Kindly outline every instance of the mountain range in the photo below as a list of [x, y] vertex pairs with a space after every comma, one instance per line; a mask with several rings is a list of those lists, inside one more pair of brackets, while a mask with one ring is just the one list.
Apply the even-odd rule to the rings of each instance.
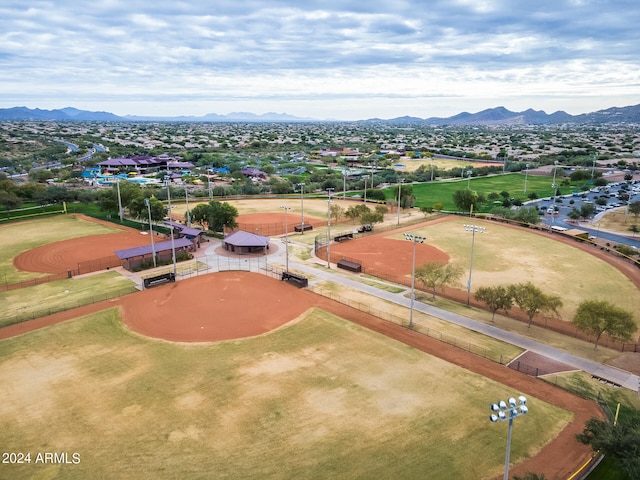
[[[463, 112], [447, 118], [436, 117], [424, 118], [405, 116], [388, 119], [373, 118], [359, 121], [370, 123], [384, 123], [402, 125], [412, 124], [419, 125], [449, 125], [456, 126], [475, 125], [479, 126], [504, 125], [598, 124], [615, 123], [627, 123], [640, 124], [640, 105], [622, 107], [613, 107], [603, 110], [574, 116], [560, 110], [549, 115], [543, 111], [530, 109], [520, 112], [513, 112], [501, 106], [484, 110], [476, 113]], [[112, 113], [87, 111], [69, 107], [52, 110], [32, 109], [25, 107], [0, 108], [0, 121], [71, 121], [94, 122], [239, 122], [269, 123], [321, 122], [325, 120], [292, 116], [285, 113], [268, 113], [260, 115], [248, 112], [236, 112], [223, 115], [212, 113], [201, 116], [158, 117], [154, 116], [119, 116]]]

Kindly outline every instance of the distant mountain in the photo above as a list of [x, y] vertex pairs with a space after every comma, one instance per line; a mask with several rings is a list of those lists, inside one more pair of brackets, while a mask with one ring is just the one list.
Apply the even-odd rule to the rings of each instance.
[[[496, 125], [543, 125], [572, 123], [579, 124], [630, 123], [640, 124], [640, 105], [622, 107], [614, 107], [590, 113], [574, 116], [562, 111], [558, 111], [551, 114], [531, 109], [520, 112], [513, 112], [501, 106], [484, 110], [476, 113], [463, 112], [448, 118], [433, 117], [424, 119], [418, 117], [406, 116], [389, 119], [374, 118], [361, 121], [367, 123], [382, 123], [400, 125], [450, 125], [454, 126], [473, 125], [483, 126]], [[328, 121], [271, 112], [259, 115], [248, 112], [234, 112], [224, 115], [212, 113], [201, 116], [178, 116], [174, 117], [140, 116], [129, 115], [121, 117], [108, 112], [96, 112], [80, 110], [70, 107], [54, 110], [30, 109], [26, 107], [0, 108], [0, 121], [12, 120], [29, 121], [53, 121], [144, 122], [148, 121], [163, 122], [278, 122], [283, 123]]]
[[477, 113], [473, 113], [464, 112], [449, 118], [431, 118], [425, 119], [425, 123], [432, 125], [510, 125], [543, 124], [555, 124], [573, 122], [574, 117], [564, 111], [559, 111], [549, 115], [542, 111], [538, 111], [531, 109], [521, 112], [513, 112], [501, 106], [495, 108], [487, 109]]
[[248, 112], [233, 112], [225, 115], [210, 113], [200, 117], [192, 116], [164, 117], [146, 117], [127, 115], [122, 119], [132, 121], [157, 121], [180, 122], [252, 122], [257, 123], [262, 122], [266, 123], [273, 122], [315, 122], [320, 121], [315, 119], [298, 117], [282, 113], [275, 113], [271, 112], [259, 115]]
[[20, 120], [43, 121], [121, 121], [121, 118], [113, 114], [106, 112], [94, 112], [84, 111], [69, 107], [56, 110], [52, 110], [30, 109], [26, 107], [15, 107], [6, 109], [0, 109], [0, 120]]

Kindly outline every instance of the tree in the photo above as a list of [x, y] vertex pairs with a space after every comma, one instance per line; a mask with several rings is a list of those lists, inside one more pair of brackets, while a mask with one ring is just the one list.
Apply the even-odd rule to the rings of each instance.
[[634, 215], [635, 221], [637, 222], [640, 215], [640, 201], [636, 201], [629, 204], [628, 205], [628, 212]]
[[111, 189], [102, 191], [101, 190], [98, 202], [101, 210], [109, 212], [118, 212], [119, 203], [118, 202], [118, 188], [120, 192], [120, 203], [123, 208], [127, 207], [128, 208], [133, 199], [142, 196], [142, 192], [140, 186], [126, 181], [122, 181], [113, 184]]
[[600, 451], [614, 459], [615, 463], [628, 474], [628, 478], [640, 478], [640, 414], [636, 411], [628, 414], [621, 418], [617, 425], [612, 424], [594, 417], [588, 420], [582, 433], [575, 436], [577, 440], [584, 444], [590, 445], [594, 452]]
[[512, 307], [513, 299], [507, 287], [499, 285], [501, 286], [489, 287], [479, 287], [473, 296], [479, 301], [485, 303], [492, 313], [492, 317], [491, 321], [494, 322], [495, 314], [500, 308], [506, 312]]
[[420, 206], [419, 209], [422, 214], [426, 217], [433, 212], [433, 207], [424, 206]]
[[597, 349], [598, 343], [602, 334], [605, 333], [612, 337], [623, 341], [631, 339], [632, 335], [637, 329], [632, 313], [622, 309], [606, 301], [600, 300], [586, 300], [581, 303], [578, 308], [572, 322], [579, 330], [595, 335], [595, 344], [594, 349]]
[[191, 210], [191, 217], [193, 221], [200, 224], [210, 230], [217, 232], [222, 231], [226, 228], [231, 229], [237, 227], [236, 219], [238, 215], [237, 209], [226, 202], [220, 202], [213, 200], [206, 204], [199, 204]]
[[458, 209], [466, 212], [471, 211], [472, 207], [475, 209], [477, 205], [478, 201], [478, 194], [470, 190], [465, 189], [455, 191], [453, 195], [453, 200]]
[[[155, 222], [161, 221], [166, 215], [167, 210], [163, 203], [155, 197], [147, 198], [140, 196], [133, 199], [130, 203], [128, 208], [131, 215], [135, 218], [137, 218], [148, 222], [149, 210], [151, 214], [151, 220]], [[147, 208], [145, 200], [149, 200], [149, 208]]]
[[436, 289], [439, 288], [444, 289], [444, 286], [454, 284], [459, 279], [462, 274], [462, 268], [454, 264], [445, 264], [437, 262], [428, 262], [415, 269], [415, 278], [421, 281], [424, 285], [432, 290], [434, 301], [435, 299]]
[[382, 223], [384, 220], [384, 214], [383, 214], [378, 211], [373, 212], [369, 211], [370, 212], [366, 212], [361, 216], [361, 220], [363, 224], [369, 224]]
[[370, 211], [369, 207], [364, 204], [357, 204], [349, 207], [344, 213], [345, 216], [353, 221], [354, 223], [361, 218], [363, 214], [371, 212]]
[[412, 185], [402, 184], [393, 188], [393, 197], [397, 202], [398, 196], [398, 188], [400, 188], [400, 202], [399, 206], [404, 209], [413, 207], [415, 203], [415, 197], [413, 194], [413, 189]]
[[382, 215], [384, 219], [384, 215], [388, 213], [388, 207], [385, 205], [376, 205], [375, 208], [375, 212]]
[[595, 213], [595, 206], [591, 203], [583, 203], [580, 209], [580, 213], [581, 217], [586, 218], [587, 218], [591, 216]]
[[332, 203], [330, 207], [330, 215], [337, 223], [341, 217], [344, 215], [345, 211], [341, 206], [336, 204], [337, 203]]
[[509, 292], [517, 306], [527, 314], [529, 320], [528, 325], [530, 327], [533, 319], [537, 314], [544, 313], [552, 313], [559, 316], [558, 309], [563, 305], [560, 297], [545, 294], [531, 282], [510, 285]]

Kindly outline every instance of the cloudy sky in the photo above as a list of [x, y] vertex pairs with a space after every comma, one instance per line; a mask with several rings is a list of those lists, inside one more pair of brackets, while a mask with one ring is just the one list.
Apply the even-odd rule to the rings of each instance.
[[548, 111], [564, 110], [572, 114], [640, 103], [640, 3], [636, 0], [140, 0], [102, 0], [98, 2], [79, 2], [75, 0], [3, 0], [0, 5], [0, 107], [63, 108], [109, 111], [119, 115], [189, 115], [282, 112], [303, 117], [342, 119], [446, 116], [500, 106], [519, 112], [528, 108]]

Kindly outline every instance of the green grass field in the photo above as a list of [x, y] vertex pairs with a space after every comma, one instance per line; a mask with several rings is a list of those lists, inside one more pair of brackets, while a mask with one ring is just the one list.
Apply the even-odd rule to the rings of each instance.
[[[511, 389], [318, 310], [310, 310], [303, 318], [267, 335], [249, 339], [205, 345], [190, 345], [148, 340], [124, 329], [116, 308], [0, 342], [0, 377], [4, 398], [0, 405], [0, 423], [5, 451], [80, 453], [78, 465], [2, 465], [4, 478], [207, 478], [280, 479], [423, 478], [476, 479], [499, 475], [503, 467], [506, 425], [488, 423], [489, 402], [515, 394]], [[519, 419], [512, 440], [512, 462], [533, 455], [570, 420], [571, 414], [530, 396], [530, 414]]]
[[3, 307], [0, 311], [0, 327], [50, 314], [134, 292], [137, 290], [135, 282], [114, 271], [104, 273], [48, 282], [34, 286], [0, 292], [0, 303]]
[[[509, 192], [512, 197], [525, 201], [529, 200], [527, 195], [534, 191], [540, 198], [553, 196], [552, 181], [550, 177], [527, 175], [527, 193], [524, 192], [524, 186], [525, 174], [513, 173], [513, 174], [471, 178], [469, 183], [466, 179], [417, 184], [412, 185], [413, 193], [416, 198], [416, 206], [425, 206], [432, 207], [437, 203], [442, 203], [444, 211], [458, 211], [453, 201], [453, 193], [458, 190], [465, 190], [469, 184], [470, 189], [477, 192], [487, 198], [490, 193], [494, 192], [499, 194], [503, 191]], [[494, 205], [489, 202], [477, 210], [481, 212], [489, 212]], [[576, 187], [560, 187], [561, 193], [566, 194], [571, 193]], [[384, 191], [388, 199], [393, 199], [393, 189], [389, 188]]]
[[69, 215], [65, 215], [2, 225], [0, 225], [0, 276], [0, 282], [11, 284], [45, 275], [36, 273], [17, 271], [13, 265], [13, 258], [23, 252], [46, 244], [69, 239], [93, 235], [118, 232], [117, 229], [90, 222]]

